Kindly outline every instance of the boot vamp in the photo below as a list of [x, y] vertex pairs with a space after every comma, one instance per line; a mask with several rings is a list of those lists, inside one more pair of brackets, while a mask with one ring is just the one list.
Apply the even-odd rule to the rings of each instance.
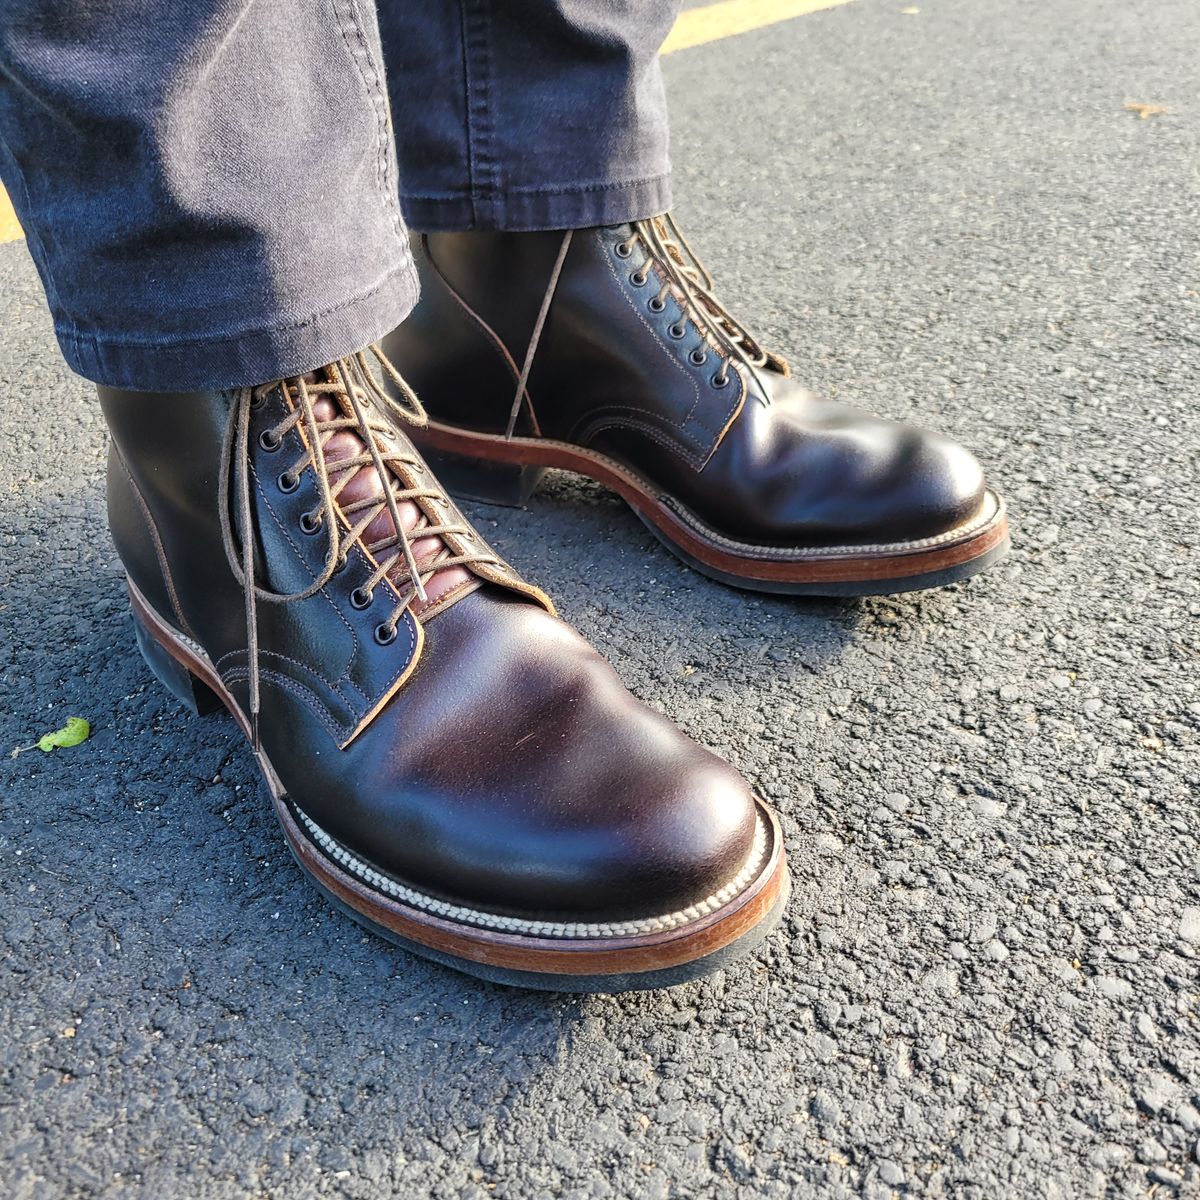
[[594, 444], [627, 463], [667, 495], [676, 499], [713, 530], [732, 541], [782, 547], [864, 546], [921, 540], [950, 531], [971, 518], [984, 502], [985, 487], [982, 469], [969, 451], [951, 440], [909, 424], [874, 417], [843, 404], [815, 396], [790, 380], [771, 374], [773, 401], [765, 406], [752, 393], [704, 467], [698, 469], [632, 430], [610, 431]]
[[[430, 895], [493, 913], [554, 919], [623, 920], [682, 910], [716, 893], [736, 875], [751, 853], [757, 820], [754, 802], [741, 776], [628, 693], [610, 667], [575, 632], [543, 610], [488, 586], [430, 622], [419, 667], [394, 700], [346, 750], [317, 755], [281, 744], [276, 766], [296, 803], [344, 846], [398, 880]], [[283, 727], [281, 739], [303, 737], [301, 721]], [[288, 779], [287, 761], [304, 763], [296, 779]]]

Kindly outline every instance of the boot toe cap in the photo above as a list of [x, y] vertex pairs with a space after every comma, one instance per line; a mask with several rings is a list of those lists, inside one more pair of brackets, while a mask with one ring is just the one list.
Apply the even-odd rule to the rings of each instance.
[[986, 494], [984, 471], [976, 458], [956, 441], [913, 425], [876, 417], [837, 402], [819, 398], [799, 387], [783, 387], [773, 404], [750, 407], [730, 431], [705, 471], [689, 479], [684, 501], [714, 529], [733, 540], [796, 549], [838, 547], [863, 548], [921, 542], [959, 528], [981, 510]]
[[880, 508], [879, 523], [895, 540], [918, 540], [939, 535], [961, 526], [979, 511], [986, 495], [986, 483], [983, 468], [973, 454], [957, 442], [937, 434], [911, 429], [907, 431], [908, 452], [898, 455], [889, 496]]
[[568, 627], [532, 605], [481, 594], [441, 615], [428, 631], [425, 668], [410, 681], [384, 719], [395, 722], [396, 734], [379, 749], [366, 745], [349, 749], [369, 785], [358, 789], [356, 802], [313, 818], [358, 856], [416, 892], [481, 913], [528, 921], [648, 924], [721, 895], [745, 870], [762, 838], [758, 803], [738, 773], [629, 694], [610, 667]]
[[925, 541], [959, 528], [979, 511], [987, 493], [983, 468], [971, 452], [952, 439], [913, 425], [870, 416], [836, 403], [820, 401], [811, 407], [811, 422], [801, 430], [794, 466], [794, 509], [789, 510], [799, 523], [791, 532], [797, 544], [869, 546]]

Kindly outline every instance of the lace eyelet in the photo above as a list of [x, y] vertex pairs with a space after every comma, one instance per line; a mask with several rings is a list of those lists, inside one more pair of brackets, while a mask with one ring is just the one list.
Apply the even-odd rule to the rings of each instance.
[[348, 557], [342, 557], [335, 565], [333, 571], [333, 575], [338, 575], [345, 571], [349, 563]]
[[350, 594], [349, 598], [351, 606], [357, 610], [363, 610], [369, 607], [373, 601], [373, 592], [363, 587], [356, 587]]
[[379, 645], [384, 646], [391, 644], [396, 639], [397, 633], [396, 627], [387, 623], [383, 623], [375, 627], [374, 634], [374, 638]]
[[252, 411], [260, 411], [266, 402], [266, 393], [260, 394], [252, 394], [250, 407]]
[[620, 259], [628, 259], [632, 253], [632, 246], [627, 242], [622, 241], [617, 243], [614, 248], [614, 252]]
[[713, 388], [722, 389], [729, 385], [730, 380], [729, 375], [718, 372], [719, 373], [713, 375], [711, 381]]
[[299, 480], [298, 476], [290, 472], [285, 472], [278, 477], [277, 482], [278, 489], [285, 494], [293, 493], [299, 485]]
[[669, 336], [675, 340], [680, 340], [687, 334], [686, 326], [680, 323], [670, 325], [668, 332]]
[[307, 534], [314, 534], [321, 528], [321, 520], [311, 512], [304, 512], [299, 519], [299, 524], [302, 531]]
[[629, 279], [634, 286], [639, 288], [645, 286], [648, 280], [648, 276], [643, 272], [638, 271], [630, 274]]
[[706, 351], [695, 349], [689, 355], [689, 361], [696, 366], [703, 366], [707, 361], [708, 355]]
[[278, 449], [281, 444], [282, 439], [271, 430], [263, 430], [258, 439], [260, 447], [265, 451], [272, 452]]
[[656, 314], [662, 313], [666, 307], [665, 301], [656, 296], [651, 298], [648, 304], [649, 311]]

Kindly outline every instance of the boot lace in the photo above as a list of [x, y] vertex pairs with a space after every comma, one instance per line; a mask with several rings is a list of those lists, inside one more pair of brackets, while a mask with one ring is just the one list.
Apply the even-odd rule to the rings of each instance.
[[[770, 403], [769, 394], [757, 372], [762, 369], [786, 370], [786, 364], [780, 356], [766, 350], [740, 320], [733, 316], [715, 294], [715, 284], [709, 271], [703, 266], [671, 214], [633, 222], [631, 236], [616, 247], [619, 257], [630, 257], [639, 244], [646, 257], [630, 277], [635, 286], [645, 285], [652, 267], [656, 267], [662, 280], [660, 289], [650, 302], [651, 311], [662, 312], [669, 294], [674, 293], [680, 301], [686, 316], [696, 327], [703, 339], [699, 350], [703, 354], [705, 340], [715, 345], [722, 358], [721, 367], [714, 379], [718, 387], [727, 384], [732, 363], [740, 361], [759, 385], [759, 398], [765, 405]], [[673, 326], [672, 333], [678, 333], [681, 326]]]
[[[248, 658], [250, 715], [257, 747], [260, 681], [257, 603], [284, 604], [302, 601], [318, 593], [343, 566], [356, 544], [378, 563], [361, 591], [367, 597], [385, 579], [395, 588], [399, 597], [388, 618], [375, 629], [376, 640], [385, 645], [395, 639], [398, 624], [415, 601], [428, 602], [425, 583], [441, 570], [501, 562], [486, 549], [456, 554], [447, 545], [418, 564], [413, 543], [452, 534], [473, 538], [469, 525], [452, 519], [453, 507], [414, 449], [400, 445], [396, 423], [424, 427], [428, 418], [417, 396], [376, 345], [324, 367], [315, 380], [297, 377], [237, 391], [223, 440], [219, 484], [221, 537], [230, 568], [244, 592]], [[258, 436], [261, 447], [273, 451], [289, 431], [299, 427], [306, 451], [279, 477], [286, 490], [292, 490], [311, 469], [319, 492], [316, 507], [302, 516], [301, 527], [310, 534], [325, 529], [326, 549], [323, 569], [306, 589], [279, 593], [261, 585], [256, 576], [250, 449], [251, 413], [275, 387], [282, 387], [292, 402], [288, 414]], [[342, 504], [338, 495], [361, 468], [371, 468], [383, 485], [382, 495]], [[327, 449], [330, 439], [343, 429], [352, 432], [363, 445], [362, 451], [337, 458]], [[393, 532], [368, 542], [365, 532], [386, 511]], [[398, 508], [405, 501], [415, 501], [422, 512], [410, 529], [406, 529]], [[325, 396], [335, 405], [336, 415], [326, 420], [317, 416], [314, 405]], [[371, 369], [369, 352], [397, 393], [394, 399], [381, 385]], [[421, 502], [446, 517], [431, 520]]]
[[[669, 295], [674, 295], [683, 309], [684, 317], [670, 328], [671, 336], [679, 340], [687, 333], [683, 320], [690, 320], [700, 336], [700, 342], [689, 354], [690, 361], [697, 366], [704, 364], [710, 346], [721, 356], [721, 365], [711, 381], [718, 389], [727, 385], [733, 363], [740, 363], [757, 384], [757, 398], [765, 406], [770, 404], [770, 392], [758, 372], [765, 369], [788, 375], [789, 369], [785, 358], [764, 348], [755, 336], [717, 299], [713, 278], [697, 257], [671, 214], [631, 222], [631, 234], [615, 247], [619, 258], [630, 259], [639, 246], [644, 257], [629, 278], [639, 288], [648, 282], [655, 267], [662, 282], [658, 293], [648, 302], [651, 312], [662, 313]], [[523, 403], [537, 426], [527, 386], [536, 353], [575, 231], [565, 231], [532, 333], [518, 381], [505, 435], [512, 438]], [[460, 299], [460, 303], [479, 321], [483, 320]]]

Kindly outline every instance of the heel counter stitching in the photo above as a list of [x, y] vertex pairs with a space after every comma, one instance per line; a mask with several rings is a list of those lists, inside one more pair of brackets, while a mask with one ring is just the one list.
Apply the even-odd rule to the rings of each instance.
[[119, 450], [114, 441], [113, 446], [115, 460], [119, 465], [141, 512], [154, 549], [173, 614], [181, 631], [196, 641], [196, 636], [185, 616], [178, 595], [162, 541], [151, 511]]

